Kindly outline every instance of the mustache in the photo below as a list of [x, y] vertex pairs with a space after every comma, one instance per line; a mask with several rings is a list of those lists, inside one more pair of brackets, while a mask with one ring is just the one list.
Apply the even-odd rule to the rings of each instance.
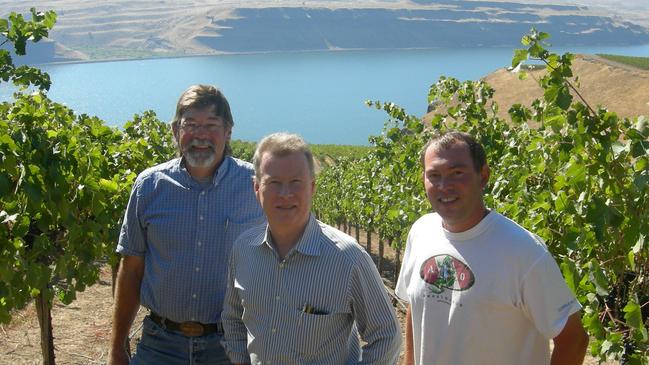
[[195, 138], [196, 139], [192, 139], [188, 144], [188, 147], [210, 147], [215, 150], [216, 146], [212, 141], [208, 140], [199, 139]]

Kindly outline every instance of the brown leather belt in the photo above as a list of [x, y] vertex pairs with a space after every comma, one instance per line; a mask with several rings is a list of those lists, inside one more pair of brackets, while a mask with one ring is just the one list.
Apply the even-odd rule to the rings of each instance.
[[195, 322], [186, 322], [178, 323], [161, 316], [154, 312], [150, 312], [149, 317], [153, 322], [166, 329], [179, 332], [188, 337], [197, 337], [214, 333], [223, 334], [223, 328], [221, 322], [206, 324]]

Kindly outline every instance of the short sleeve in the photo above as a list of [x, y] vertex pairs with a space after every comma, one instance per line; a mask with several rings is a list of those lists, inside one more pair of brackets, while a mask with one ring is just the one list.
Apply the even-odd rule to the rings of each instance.
[[116, 252], [125, 256], [144, 256], [146, 249], [146, 245], [145, 232], [139, 219], [138, 208], [140, 197], [141, 180], [137, 179], [133, 186], [129, 199], [121, 228]]
[[580, 310], [581, 306], [567, 285], [555, 261], [547, 251], [533, 264], [523, 281], [523, 302], [524, 310], [539, 332], [548, 339], [556, 337], [563, 329], [570, 315]]
[[398, 279], [395, 288], [395, 294], [401, 299], [407, 302], [410, 302], [407, 291], [409, 283], [410, 283], [413, 270], [414, 270], [414, 261], [415, 257], [412, 253], [412, 238], [413, 234], [412, 229], [408, 237], [400, 271]]

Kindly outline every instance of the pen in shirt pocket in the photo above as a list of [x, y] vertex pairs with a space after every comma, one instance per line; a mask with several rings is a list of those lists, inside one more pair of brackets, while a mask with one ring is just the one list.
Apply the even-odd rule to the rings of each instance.
[[302, 308], [302, 312], [310, 314], [314, 312], [314, 308], [308, 304], [306, 303], [305, 302]]
[[326, 313], [326, 312], [318, 310], [312, 306], [306, 303], [305, 303], [302, 308], [302, 313], [312, 314], [317, 315], [324, 315], [329, 313]]

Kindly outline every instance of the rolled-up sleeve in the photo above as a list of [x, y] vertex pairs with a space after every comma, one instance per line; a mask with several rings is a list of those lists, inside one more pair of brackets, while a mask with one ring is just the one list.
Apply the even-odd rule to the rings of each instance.
[[401, 347], [401, 332], [396, 315], [379, 274], [369, 255], [363, 252], [352, 274], [350, 287], [356, 324], [361, 338], [363, 342], [361, 360], [358, 364], [393, 364], [397, 362]]
[[232, 363], [250, 363], [250, 358], [247, 349], [247, 331], [242, 319], [243, 311], [243, 307], [235, 285], [235, 276], [236, 248], [239, 243], [235, 243], [235, 247], [232, 251], [229, 259], [228, 268], [228, 279], [223, 311], [221, 317], [224, 329], [224, 336], [221, 342], [229, 358]]

